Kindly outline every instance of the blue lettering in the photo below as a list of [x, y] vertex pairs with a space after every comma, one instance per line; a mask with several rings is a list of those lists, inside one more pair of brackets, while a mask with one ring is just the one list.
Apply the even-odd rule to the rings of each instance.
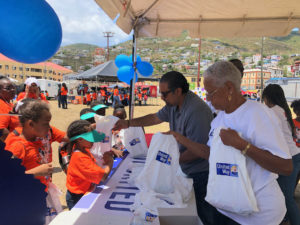
[[[129, 212], [131, 211], [130, 208], [123, 208], [119, 206], [128, 206], [133, 204], [133, 202], [128, 202], [112, 201], [107, 201], [104, 207], [109, 210], [123, 211], [127, 211]], [[117, 207], [118, 206], [120, 207]]]
[[113, 192], [110, 197], [110, 199], [114, 199], [117, 195], [123, 195], [125, 199], [129, 199], [131, 196], [135, 196], [135, 193], [131, 193], [119, 192]]

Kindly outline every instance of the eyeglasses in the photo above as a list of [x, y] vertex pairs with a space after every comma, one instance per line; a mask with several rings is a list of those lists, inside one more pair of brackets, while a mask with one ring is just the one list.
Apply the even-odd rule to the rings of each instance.
[[212, 92], [210, 93], [206, 92], [206, 97], [211, 99], [216, 92], [217, 92], [219, 88], [216, 89]]
[[172, 92], [172, 90], [168, 90], [170, 91], [162, 92], [161, 91], [161, 95], [165, 98], [167, 97], [170, 92]]

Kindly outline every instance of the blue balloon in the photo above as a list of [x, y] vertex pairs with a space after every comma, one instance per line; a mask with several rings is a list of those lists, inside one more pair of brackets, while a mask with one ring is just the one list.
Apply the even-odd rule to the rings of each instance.
[[20, 62], [27, 63], [36, 63], [44, 61], [52, 57], [56, 53], [60, 46], [62, 38], [62, 30], [60, 22], [55, 12], [45, 0], [32, 0], [28, 1], [24, 0], [11, 0], [7, 1], [1, 1], [0, 6], [0, 52], [6, 56]]
[[153, 72], [153, 67], [149, 62], [141, 61], [142, 62], [137, 62], [137, 68], [139, 73], [144, 76], [151, 76]]
[[132, 66], [123, 66], [118, 70], [117, 75], [119, 80], [128, 84], [129, 83], [130, 85], [130, 82], [134, 75], [134, 70]]
[[[137, 56], [136, 62], [137, 60], [137, 62], [141, 62], [142, 60], [140, 56], [138, 54]], [[132, 62], [133, 62], [132, 57], [132, 53], [129, 57], [131, 61]]]
[[130, 59], [127, 55], [118, 55], [115, 59], [115, 65], [119, 68], [123, 67], [124, 66], [132, 66], [132, 63]]

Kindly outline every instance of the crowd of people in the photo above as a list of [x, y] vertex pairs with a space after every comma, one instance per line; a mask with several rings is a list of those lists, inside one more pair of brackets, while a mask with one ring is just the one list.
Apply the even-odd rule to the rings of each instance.
[[[269, 225], [280, 224], [286, 217], [292, 225], [300, 224], [300, 212], [294, 198], [295, 188], [299, 180], [300, 162], [300, 100], [294, 101], [291, 106], [297, 116], [294, 120], [284, 95], [283, 91], [279, 85], [269, 85], [262, 91], [262, 98], [265, 104], [255, 101], [247, 100], [242, 94], [240, 90], [242, 73], [234, 62], [220, 61], [209, 67], [204, 74], [204, 87], [206, 91], [206, 97], [210, 106], [190, 90], [187, 80], [181, 73], [174, 71], [165, 73], [160, 79], [159, 88], [162, 100], [167, 104], [156, 113], [137, 118], [126, 120], [127, 116], [123, 106], [124, 100], [128, 100], [129, 93], [121, 93], [117, 85], [112, 92], [114, 110], [113, 115], [119, 118], [112, 130], [115, 140], [110, 151], [103, 155], [103, 165], [99, 165], [90, 150], [95, 142], [101, 142], [106, 136], [95, 130], [95, 115], [105, 116], [108, 98], [107, 89], [101, 88], [97, 94], [87, 92], [87, 102], [89, 107], [82, 110], [75, 121], [70, 124], [66, 132], [58, 129], [50, 125], [51, 113], [46, 98], [39, 92], [37, 80], [27, 79], [25, 92], [19, 94], [16, 105], [12, 105], [11, 101], [15, 95], [15, 87], [7, 77], [0, 77], [0, 140], [6, 144], [4, 148], [21, 160], [27, 174], [32, 174], [43, 184], [48, 198], [52, 197], [49, 191], [52, 187], [52, 153], [51, 142], [66, 143], [61, 152], [61, 158], [66, 157], [64, 169], [67, 175], [66, 185], [67, 189], [66, 201], [69, 209], [73, 208], [83, 195], [101, 181], [106, 179], [112, 168], [113, 157], [122, 157], [124, 148], [119, 136], [120, 130], [130, 127], [140, 127], [156, 125], [165, 122], [169, 122], [170, 130], [167, 134], [174, 136], [179, 145], [180, 155], [179, 163], [184, 174], [193, 180], [197, 211], [200, 218], [204, 225], [259, 224]], [[249, 215], [238, 214], [216, 208], [205, 200], [209, 174], [209, 160], [214, 131], [221, 127], [220, 137], [224, 145], [232, 147], [245, 156], [247, 169], [259, 210]], [[60, 102], [63, 108], [67, 108], [66, 99], [67, 87], [63, 84], [59, 92]], [[147, 93], [137, 90], [138, 101], [141, 102]], [[47, 217], [51, 213], [55, 213], [55, 207], [48, 205]]]

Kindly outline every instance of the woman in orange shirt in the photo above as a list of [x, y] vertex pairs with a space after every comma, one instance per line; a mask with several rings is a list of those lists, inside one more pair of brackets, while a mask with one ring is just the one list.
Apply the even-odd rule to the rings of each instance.
[[17, 116], [10, 115], [6, 115], [9, 114], [12, 110], [13, 112], [13, 105], [11, 101], [15, 96], [15, 87], [11, 81], [7, 78], [4, 76], [0, 76], [0, 138], [3, 142], [5, 140], [9, 132], [10, 132], [16, 128], [19, 124], [19, 120]]
[[[6, 149], [13, 153], [14, 156], [22, 160], [22, 164], [25, 168], [25, 174], [33, 174], [35, 178], [39, 179], [45, 186], [45, 191], [48, 193], [48, 188], [51, 182], [51, 176], [53, 171], [52, 164], [52, 151], [51, 146], [52, 142], [58, 141], [56, 142], [68, 141], [68, 138], [65, 137], [65, 133], [55, 128], [50, 126], [51, 115], [48, 104], [38, 100], [33, 100], [25, 103], [20, 107], [19, 112], [21, 115], [19, 119], [22, 127], [16, 128], [13, 132], [9, 134], [5, 142], [6, 144]], [[47, 205], [49, 214], [45, 215], [49, 217], [58, 213], [57, 209], [52, 205], [48, 204], [51, 198], [54, 198], [48, 194], [47, 198]], [[52, 188], [53, 184], [51, 184]]]
[[37, 79], [31, 77], [26, 79], [25, 84], [26, 85], [25, 92], [23, 92], [19, 93], [18, 98], [17, 96], [17, 101], [19, 101], [23, 99], [29, 98], [42, 100], [48, 103], [44, 94], [42, 93], [40, 93], [39, 87], [39, 83]]
[[109, 174], [112, 168], [113, 164], [113, 160], [112, 153], [108, 152], [104, 153], [103, 158], [105, 163], [105, 167], [103, 168], [97, 165], [95, 159], [91, 153], [90, 149], [93, 145], [94, 142], [99, 142], [103, 140], [105, 136], [104, 134], [100, 134], [96, 131], [92, 129], [89, 122], [85, 120], [76, 120], [69, 125], [67, 132], [68, 138], [69, 136], [71, 142], [68, 148], [69, 152], [72, 152], [70, 161], [67, 172], [67, 180], [66, 184], [67, 188], [66, 199], [67, 205], [69, 209], [72, 209], [74, 206], [86, 192], [93, 190], [94, 184], [99, 184], [101, 180], [105, 180]]
[[62, 107], [63, 109], [67, 109], [67, 99], [68, 89], [65, 83], [62, 83], [61, 94], [61, 99]]

